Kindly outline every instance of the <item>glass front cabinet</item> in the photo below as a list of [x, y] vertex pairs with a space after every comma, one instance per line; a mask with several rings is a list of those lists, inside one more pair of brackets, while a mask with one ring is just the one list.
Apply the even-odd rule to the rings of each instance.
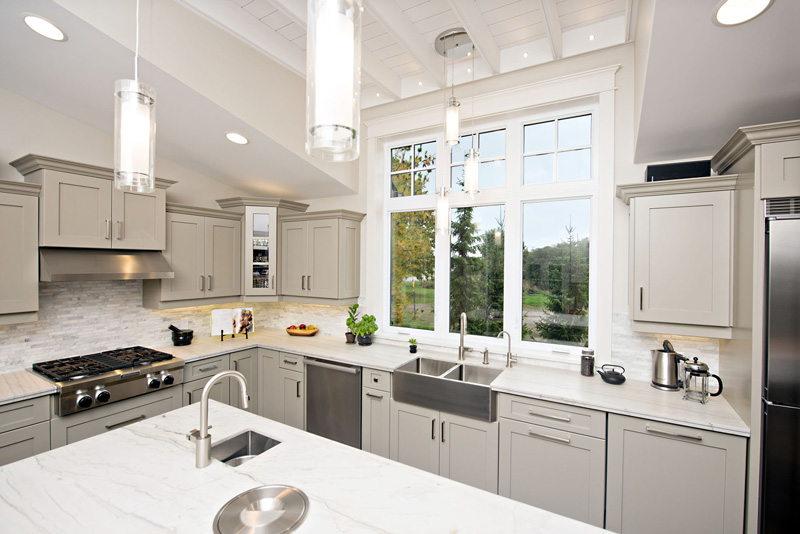
[[245, 266], [244, 291], [247, 296], [277, 295], [276, 285], [277, 281], [276, 273], [277, 265], [276, 257], [278, 228], [277, 221], [277, 207], [260, 207], [246, 206], [245, 211]]

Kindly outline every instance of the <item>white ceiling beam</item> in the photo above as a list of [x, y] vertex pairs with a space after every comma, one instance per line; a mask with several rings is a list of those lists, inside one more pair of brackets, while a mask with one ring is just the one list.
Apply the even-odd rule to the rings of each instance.
[[[397, 75], [370, 51], [365, 47], [362, 46], [362, 71], [374, 81], [386, 95], [397, 99], [401, 99], [401, 80]], [[307, 28], [307, 2], [295, 0], [271, 0], [275, 5], [297, 24], [304, 28]]]
[[638, 21], [638, 12], [639, 0], [626, 0], [626, 7], [625, 14], [626, 18], [625, 31], [625, 42], [631, 42], [635, 41], [636, 33], [636, 28]]
[[561, 59], [563, 54], [562, 47], [562, 30], [556, 4], [556, 0], [540, 0], [544, 16], [544, 20], [547, 28], [550, 48], [553, 56], [553, 60]]
[[464, 28], [482, 57], [488, 63], [493, 75], [500, 74], [500, 50], [488, 25], [478, 7], [476, 2], [471, 0], [466, 1], [460, 0], [448, 0], [450, 7], [456, 14], [461, 24]]
[[399, 7], [394, 0], [363, 0], [364, 6], [391, 37], [398, 42], [436, 83], [440, 88], [445, 86], [443, 59], [434, 51], [432, 43], [427, 43], [411, 21]]

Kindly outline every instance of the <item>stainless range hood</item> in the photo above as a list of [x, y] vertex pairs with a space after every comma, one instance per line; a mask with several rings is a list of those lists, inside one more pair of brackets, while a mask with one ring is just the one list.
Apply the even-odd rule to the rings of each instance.
[[93, 249], [51, 248], [40, 248], [40, 280], [44, 282], [114, 280], [153, 279], [174, 278], [174, 272], [160, 251], [116, 250]]

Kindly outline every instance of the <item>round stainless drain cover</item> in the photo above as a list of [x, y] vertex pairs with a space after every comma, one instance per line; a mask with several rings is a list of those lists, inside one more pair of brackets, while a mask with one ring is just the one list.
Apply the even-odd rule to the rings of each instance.
[[273, 534], [289, 532], [295, 529], [304, 519], [308, 509], [308, 498], [300, 489], [283, 485], [267, 485], [249, 490], [236, 496], [225, 504], [215, 517], [213, 526], [215, 534]]

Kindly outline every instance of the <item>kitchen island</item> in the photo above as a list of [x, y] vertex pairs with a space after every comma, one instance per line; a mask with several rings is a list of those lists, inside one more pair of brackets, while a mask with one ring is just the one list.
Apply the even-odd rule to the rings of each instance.
[[210, 533], [216, 512], [231, 498], [251, 488], [269, 484], [283, 484], [300, 488], [310, 500], [308, 515], [296, 532], [305, 533], [411, 532], [490, 533], [536, 532], [590, 533], [600, 529], [345, 446], [244, 411], [211, 401], [209, 421], [213, 444], [245, 430], [255, 430], [282, 443], [236, 469], [215, 461], [206, 469], [195, 469], [195, 446], [186, 439], [186, 433], [199, 426], [199, 405], [189, 406], [0, 468], [0, 530], [7, 532], [155, 532]]

